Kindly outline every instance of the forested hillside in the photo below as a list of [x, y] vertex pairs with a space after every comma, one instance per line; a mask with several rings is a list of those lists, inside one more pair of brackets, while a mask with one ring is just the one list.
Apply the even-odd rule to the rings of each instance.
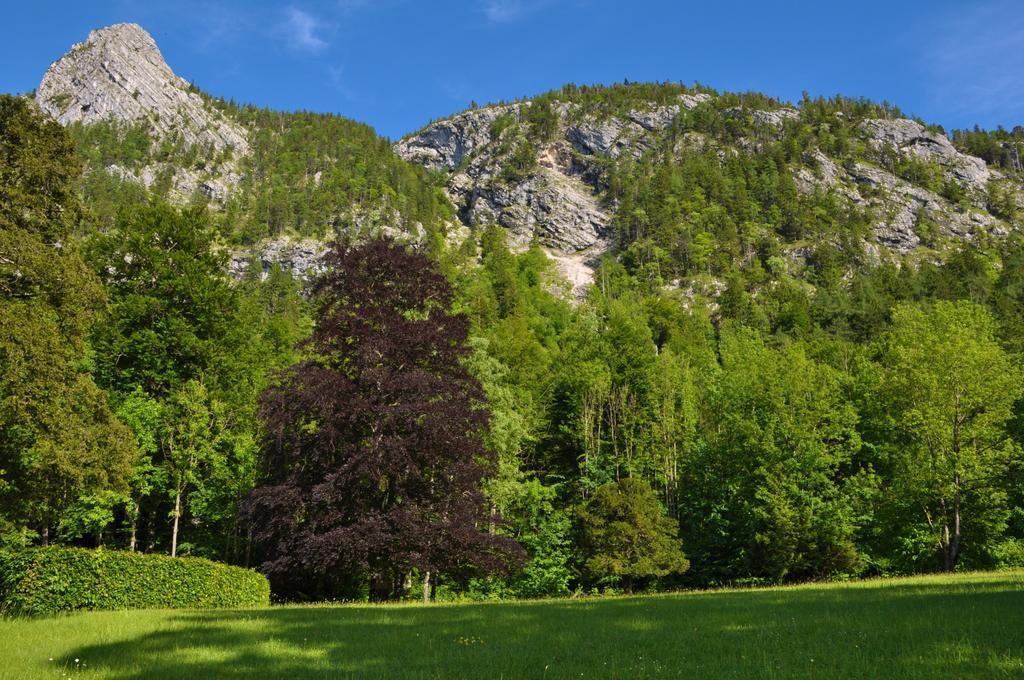
[[151, 36], [135, 24], [120, 24], [96, 30], [48, 69], [34, 97], [41, 109], [68, 127], [83, 163], [82, 193], [101, 229], [111, 227], [121, 206], [141, 203], [153, 197], [182, 206], [211, 206], [211, 219], [220, 242], [237, 250], [272, 239], [312, 237], [324, 240], [353, 231], [408, 233], [436, 245], [443, 238], [452, 214], [440, 180], [421, 168], [402, 162], [369, 126], [339, 116], [306, 112], [276, 112], [211, 97], [172, 72]]
[[[225, 185], [216, 183], [225, 179], [219, 162], [202, 146], [186, 143], [180, 135], [160, 140], [145, 123], [127, 123], [110, 120], [88, 125], [77, 123], [68, 128], [84, 160], [83, 194], [104, 226], [110, 224], [122, 204], [144, 202], [149, 196], [193, 206], [211, 206], [216, 229], [226, 245], [250, 245], [266, 239], [290, 236], [328, 239], [351, 230], [379, 228], [443, 239], [445, 223], [451, 219], [449, 203], [440, 191], [441, 184], [422, 169], [402, 162], [370, 127], [338, 116], [302, 112], [282, 113], [206, 99], [208, 103], [248, 132], [249, 153], [235, 160]], [[175, 181], [184, 171], [202, 178], [185, 194]], [[149, 180], [148, 190], [140, 185]]]
[[[92, 119], [104, 92], [65, 92], [58, 61], [35, 99], [62, 127], [24, 98], [2, 98], [0, 297], [0, 527], [5, 545], [56, 543], [203, 556], [264, 569], [281, 597], [396, 597], [430, 591], [478, 597], [563, 595], [576, 591], [780, 582], [945, 570], [1024, 566], [1024, 194], [1020, 161], [1024, 130], [946, 132], [904, 117], [894, 106], [850, 99], [805, 99], [795, 107], [763, 96], [668, 84], [567, 87], [532, 99], [471, 109], [391, 144], [361, 124], [331, 115], [272, 112], [214, 99], [168, 80], [208, 121], [186, 134], [149, 109]], [[267, 239], [341, 238], [325, 274], [308, 286], [266, 256]], [[124, 31], [150, 49], [135, 29], [119, 29], [70, 54], [79, 70], [92, 49], [116, 50]], [[149, 97], [134, 71], [118, 80], [126, 103]]]

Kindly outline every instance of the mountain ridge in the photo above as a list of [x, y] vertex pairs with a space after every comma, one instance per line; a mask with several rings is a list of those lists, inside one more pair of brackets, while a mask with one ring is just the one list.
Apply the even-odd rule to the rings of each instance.
[[[433, 123], [394, 144], [397, 153], [408, 160], [449, 172], [449, 193], [467, 222], [483, 222], [489, 218], [508, 228], [520, 246], [534, 238], [565, 253], [591, 250], [611, 234], [618, 201], [607, 196], [607, 178], [601, 178], [609, 162], [620, 162], [625, 154], [637, 161], [657, 147], [665, 133], [683, 137], [677, 143], [697, 153], [712, 149], [722, 156], [760, 153], [767, 143], [780, 141], [806, 122], [801, 110], [778, 102], [774, 109], [754, 108], [704, 92], [690, 92], [679, 85], [676, 104], [652, 102], [611, 112], [587, 110], [587, 105], [569, 101], [558, 90], [540, 101], [556, 116], [553, 134], [543, 140], [531, 140], [529, 130], [519, 130], [521, 142], [532, 148], [537, 162], [522, 178], [510, 178], [500, 165], [509, 161], [509, 152], [487, 153], [516, 127], [528, 127], [530, 101], [472, 109]], [[927, 129], [922, 123], [906, 118], [865, 117], [851, 127], [869, 158], [833, 159], [814, 146], [790, 169], [800, 193], [834, 192], [849, 204], [872, 211], [872, 233], [865, 245], [878, 256], [884, 248], [898, 257], [912, 253], [923, 243], [916, 229], [923, 218], [939, 224], [940, 236], [973, 239], [983, 234], [1006, 236], [1010, 227], [986, 211], [988, 182], [1008, 180], [1001, 172], [988, 168], [984, 160], [958, 151], [945, 135]], [[535, 187], [552, 169], [587, 181], [599, 220], [589, 220], [588, 229], [574, 231], [558, 225], [572, 222], [545, 208], [552, 203], [574, 204], [570, 196], [539, 197]], [[890, 153], [910, 163], [930, 164], [950, 187], [960, 187], [965, 195], [958, 203], [876, 164], [877, 158]], [[723, 141], [694, 130], [672, 129], [682, 112], [701, 114], [746, 122], [751, 135]], [[510, 116], [516, 119], [495, 134], [494, 122]], [[1012, 184], [1018, 205], [1024, 205], [1019, 183]]]
[[[170, 69], [151, 35], [137, 24], [123, 23], [95, 30], [49, 67], [36, 91], [35, 100], [42, 110], [66, 126], [77, 123], [88, 125], [114, 120], [121, 124], [143, 124], [158, 141], [179, 139], [185, 147], [200, 147], [204, 155], [217, 158], [214, 167], [220, 179], [206, 177], [201, 173], [176, 173], [175, 190], [183, 199], [199, 188], [210, 198], [222, 200], [239, 182], [237, 158], [250, 154], [248, 135], [243, 128], [206, 104], [187, 82]], [[156, 173], [150, 172], [137, 178], [147, 189], [154, 183]], [[126, 175], [125, 169], [116, 166], [110, 171]]]
[[[1004, 237], [1015, 228], [1011, 214], [993, 214], [991, 185], [1000, 185], [1004, 204], [1024, 209], [1024, 188], [1019, 180], [956, 147], [947, 136], [888, 107], [857, 100], [805, 101], [796, 106], [754, 93], [740, 95], [665, 83], [586, 88], [571, 85], [536, 97], [470, 109], [430, 123], [389, 145], [396, 157], [437, 177], [452, 208], [430, 207], [431, 225], [410, 217], [383, 192], [378, 198], [314, 213], [291, 232], [276, 233], [272, 218], [255, 218], [254, 248], [237, 256], [233, 271], [254, 251], [266, 269], [275, 262], [299, 270], [287, 257], [298, 241], [371, 225], [406, 224], [402, 229], [419, 238], [432, 229], [443, 239], [465, 239], [466, 231], [494, 223], [504, 226], [514, 249], [539, 244], [581, 295], [604, 254], [622, 253], [647, 236], [635, 217], [651, 207], [632, 208], [617, 179], [643, 168], [656, 175], [660, 166], [679, 168], [697, 156], [717, 157], [722, 168], [737, 160], [771, 166], [765, 173], [785, 173], [781, 191], [791, 182], [806, 204], [822, 193], [840, 205], [834, 211], [865, 215], [839, 221], [867, 221], [866, 232], [855, 239], [870, 261], [935, 255], [956, 243]], [[63, 124], [87, 130], [115, 122], [117, 145], [135, 125], [152, 141], [144, 159], [130, 167], [116, 161], [92, 170], [152, 191], [162, 183], [167, 199], [180, 204], [202, 200], [232, 221], [232, 201], [254, 208], [248, 194], [268, 191], [277, 178], [253, 164], [268, 152], [253, 152], [256, 139], [281, 139], [281, 134], [226, 104], [214, 105], [168, 67], [151, 36], [136, 24], [120, 24], [97, 30], [49, 67], [35, 95], [40, 107]], [[811, 260], [805, 233], [788, 233], [770, 209], [777, 199], [759, 199], [753, 238], [774, 240], [777, 253], [805, 264]], [[325, 173], [351, 161], [299, 146], [293, 152], [313, 157], [295, 162], [307, 166], [285, 189], [314, 195]], [[700, 210], [694, 204], [673, 217], [693, 239], [707, 233], [716, 245], [721, 239], [712, 228], [691, 225]], [[669, 282], [693, 276], [690, 251], [676, 256]], [[152, 149], [158, 144], [178, 151], [154, 160]], [[280, 121], [297, 114], [274, 114]], [[750, 258], [749, 243], [740, 257]], [[661, 248], [674, 246], [662, 237]]]

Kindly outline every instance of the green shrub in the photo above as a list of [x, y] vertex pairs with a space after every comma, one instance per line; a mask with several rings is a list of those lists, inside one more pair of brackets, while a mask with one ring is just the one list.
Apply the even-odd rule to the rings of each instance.
[[44, 615], [73, 610], [107, 610], [145, 608], [229, 608], [266, 606], [269, 602], [269, 584], [264, 576], [254, 571], [198, 558], [140, 554], [115, 551], [56, 547], [47, 547], [0, 552], [0, 610], [9, 614]]

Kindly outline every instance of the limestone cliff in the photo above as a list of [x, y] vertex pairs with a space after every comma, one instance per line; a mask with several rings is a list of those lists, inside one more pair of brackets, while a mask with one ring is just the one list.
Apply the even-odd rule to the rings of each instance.
[[[618, 206], [605, 194], [609, 163], [642, 159], [646, 153], [664, 153], [666, 135], [675, 135], [674, 155], [715, 151], [723, 161], [730, 157], [761, 152], [766, 140], [781, 140], [803, 125], [801, 109], [785, 106], [763, 109], [723, 104], [706, 92], [680, 94], [676, 103], [660, 102], [610, 114], [585, 108], [569, 100], [548, 104], [558, 118], [554, 133], [542, 141], [529, 136], [530, 101], [473, 109], [434, 123], [393, 145], [396, 153], [410, 161], [448, 172], [448, 190], [466, 224], [497, 223], [509, 229], [512, 242], [521, 246], [537, 240], [578, 288], [589, 280], [588, 270], [614, 242], [612, 223]], [[882, 163], [842, 161], [814, 149], [793, 172], [798, 189], [805, 193], [820, 191], [835, 193], [839, 199], [869, 215], [872, 227], [867, 249], [879, 256], [903, 256], [936, 239], [971, 240], [983, 235], [1004, 236], [1010, 227], [987, 211], [988, 182], [1007, 180], [1000, 173], [987, 167], [983, 160], [959, 152], [946, 136], [910, 119], [871, 119], [860, 121], [853, 133], [872, 158], [913, 159], [939, 169], [939, 180], [963, 193], [955, 200], [924, 184], [906, 179]], [[702, 115], [745, 124], [756, 132], [727, 144], [700, 133], [671, 129], [681, 112], [700, 108]], [[508, 173], [510, 160], [523, 139], [529, 140], [534, 160], [527, 173]], [[1024, 191], [1018, 183], [1008, 182], [1011, 191], [1017, 191], [1024, 206]], [[808, 252], [795, 246], [794, 254]]]
[[[171, 167], [173, 194], [184, 200], [198, 191], [214, 201], [222, 201], [240, 179], [237, 171], [237, 159], [249, 153], [248, 132], [208, 103], [168, 66], [152, 37], [137, 24], [118, 24], [91, 32], [85, 41], [72, 46], [68, 53], [50, 66], [36, 91], [36, 101], [41, 109], [65, 125], [76, 124], [89, 125], [110, 120], [121, 125], [143, 125], [155, 140], [175, 142], [185, 147], [196, 147], [205, 160], [203, 169]], [[134, 171], [117, 166], [108, 167], [108, 172], [150, 188], [166, 169], [161, 164], [152, 164]]]

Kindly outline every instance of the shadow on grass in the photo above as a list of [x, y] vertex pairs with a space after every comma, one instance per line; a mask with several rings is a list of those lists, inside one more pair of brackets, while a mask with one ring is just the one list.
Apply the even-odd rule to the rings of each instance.
[[914, 585], [867, 588], [709, 593], [683, 596], [582, 601], [419, 607], [284, 607], [265, 610], [169, 613], [164, 630], [120, 641], [77, 648], [72, 656], [89, 659], [91, 667], [115, 678], [192, 678], [477, 677], [902, 677], [1019, 677], [1024, 675], [1024, 589], [1010, 581], [939, 585]]

